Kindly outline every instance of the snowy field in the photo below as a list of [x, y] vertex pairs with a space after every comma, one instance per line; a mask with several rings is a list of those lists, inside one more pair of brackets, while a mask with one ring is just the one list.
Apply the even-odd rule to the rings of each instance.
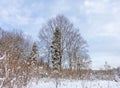
[[[59, 80], [58, 88], [120, 88], [120, 82], [108, 81], [89, 81], [83, 80], [85, 81], [81, 80], [83, 81], [79, 80], [65, 80], [61, 79], [63, 80]], [[33, 81], [28, 84], [27, 88], [56, 88], [56, 84], [55, 86], [56, 82], [56, 80], [55, 82], [52, 78], [52, 80], [48, 79], [41, 79], [41, 80], [37, 82], [37, 83]]]

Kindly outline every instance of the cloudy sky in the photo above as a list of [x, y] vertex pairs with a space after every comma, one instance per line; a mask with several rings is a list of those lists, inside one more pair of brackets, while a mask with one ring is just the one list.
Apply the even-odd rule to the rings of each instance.
[[73, 22], [75, 26], [80, 28], [81, 35], [82, 35], [84, 39], [88, 42], [89, 46], [89, 53], [93, 62], [92, 68], [103, 68], [104, 62], [107, 61], [109, 65], [113, 67], [120, 66], [120, 17], [120, 0], [0, 0], [0, 27], [7, 30], [18, 29], [23, 30], [26, 34], [30, 35], [35, 39], [37, 38], [39, 30], [42, 24], [44, 24], [49, 18], [54, 17], [59, 14], [62, 14], [69, 18], [71, 22]]

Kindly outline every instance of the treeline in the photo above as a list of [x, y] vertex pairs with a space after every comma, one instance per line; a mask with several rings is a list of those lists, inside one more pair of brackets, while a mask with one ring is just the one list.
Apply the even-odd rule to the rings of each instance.
[[[45, 77], [52, 77], [52, 72], [57, 68], [53, 67], [55, 66], [54, 62], [56, 58], [54, 57], [54, 56], [56, 52], [56, 57], [58, 56], [57, 54], [59, 54], [59, 65], [55, 65], [60, 67], [60, 68], [59, 72], [61, 77], [70, 77], [74, 78], [76, 76], [75, 75], [80, 78], [83, 74], [87, 74], [86, 71], [91, 68], [90, 67], [91, 62], [90, 58], [88, 54], [87, 46], [87, 42], [83, 39], [78, 28], [77, 28], [64, 16], [59, 15], [49, 20], [44, 24], [40, 30], [39, 34], [39, 43], [35, 42], [32, 41], [30, 37], [26, 35], [22, 32], [17, 30], [9, 31], [5, 31], [5, 30], [1, 28], [0, 31], [0, 80], [0, 88], [13, 88], [17, 85], [17, 88], [21, 88], [24, 86], [26, 86], [27, 82], [33, 78], [40, 79], [38, 78]], [[59, 31], [60, 34], [55, 35], [56, 28], [58, 28], [60, 32]], [[59, 42], [56, 37], [57, 36], [60, 35], [59, 38]], [[53, 48], [57, 47], [54, 50], [54, 52], [52, 52]], [[39, 48], [39, 44], [43, 45]], [[85, 71], [85, 73], [83, 72], [81, 71]]]

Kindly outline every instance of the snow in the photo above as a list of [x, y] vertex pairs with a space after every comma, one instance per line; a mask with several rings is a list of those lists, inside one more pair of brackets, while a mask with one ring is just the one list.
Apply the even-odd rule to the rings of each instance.
[[[120, 88], [120, 82], [108, 81], [98, 80], [94, 81], [82, 80], [66, 80], [63, 79], [59, 80], [58, 88]], [[42, 79], [37, 82], [37, 83], [34, 81], [29, 82], [29, 85], [28, 83], [27, 88], [56, 88], [56, 81], [52, 79]]]
[[3, 60], [6, 56], [7, 55], [2, 55], [4, 56], [0, 57], [0, 60]]

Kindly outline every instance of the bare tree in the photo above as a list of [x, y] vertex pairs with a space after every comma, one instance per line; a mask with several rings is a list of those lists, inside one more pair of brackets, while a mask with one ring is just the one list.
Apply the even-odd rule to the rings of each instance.
[[38, 57], [38, 48], [36, 43], [34, 41], [33, 47], [32, 45], [32, 50], [28, 59], [29, 63], [29, 64], [33, 65], [37, 65]]
[[[82, 59], [78, 57], [80, 56], [81, 56], [83, 52], [86, 53], [86, 54], [83, 55], [87, 55], [87, 54], [86, 50], [85, 52], [87, 45], [87, 44], [83, 38], [82, 38], [80, 34], [79, 29], [75, 28], [73, 24], [64, 16], [60, 15], [59, 15], [54, 18], [50, 19], [47, 23], [43, 25], [39, 33], [39, 37], [40, 41], [43, 41], [45, 46], [43, 47], [46, 47], [47, 50], [50, 51], [49, 49], [50, 49], [49, 47], [51, 46], [52, 38], [53, 38], [53, 34], [57, 26], [60, 30], [61, 32], [61, 49], [62, 61], [62, 65], [64, 65], [64, 62], [67, 61], [68, 61], [69, 65], [69, 68], [72, 69], [73, 67], [73, 65], [76, 69], [75, 65], [77, 65], [77, 59], [79, 59], [77, 58]], [[45, 58], [50, 58], [47, 60], [51, 60], [51, 55], [48, 55], [50, 56]], [[86, 60], [89, 60], [89, 57], [87, 57]], [[87, 64], [89, 63], [85, 63], [83, 64]], [[49, 54], [51, 53], [49, 52], [48, 52]]]
[[0, 87], [13, 88], [15, 86], [17, 86], [17, 88], [22, 88], [22, 86], [27, 84], [28, 78], [27, 71], [27, 67], [26, 60], [25, 60], [27, 57], [26, 51], [30, 50], [29, 49], [29, 41], [27, 40], [26, 39], [22, 33], [23, 32], [20, 32], [16, 30], [12, 31], [13, 32], [9, 32], [1, 30], [0, 30], [1, 35], [0, 40], [0, 49], [1, 53], [0, 54], [3, 55], [5, 54], [6, 55], [6, 59], [5, 57], [2, 62], [3, 66], [2, 68], [3, 72], [4, 74], [6, 74], [1, 77], [5, 78], [2, 83], [2, 86]]

